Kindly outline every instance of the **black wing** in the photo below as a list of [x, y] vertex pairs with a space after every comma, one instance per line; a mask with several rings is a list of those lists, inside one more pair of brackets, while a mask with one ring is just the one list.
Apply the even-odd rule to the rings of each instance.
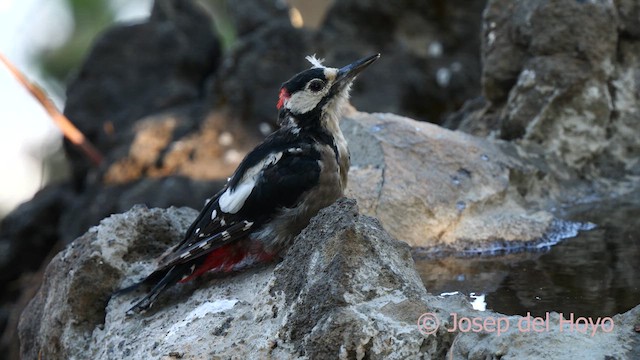
[[[149, 308], [155, 300], [167, 287], [192, 274], [197, 267], [203, 264], [206, 254], [225, 245], [242, 239], [268, 222], [283, 207], [293, 207], [300, 201], [303, 194], [317, 184], [320, 173], [320, 154], [313, 139], [300, 139], [277, 132], [246, 156], [226, 186], [209, 201], [186, 233], [184, 238], [168, 255], [161, 259], [156, 270], [141, 282], [116, 293], [122, 293], [134, 289], [141, 284], [155, 284], [148, 294], [129, 310], [129, 314]], [[219, 203], [226, 192], [248, 184], [247, 176], [251, 174], [252, 187], [246, 197], [241, 197], [242, 205], [234, 212], [224, 212]]]
[[[160, 261], [159, 270], [189, 262], [225, 245], [241, 239], [273, 218], [280, 208], [296, 206], [302, 194], [317, 184], [320, 171], [320, 153], [312, 143], [302, 142], [295, 143], [283, 141], [279, 146], [271, 146], [272, 151], [266, 153], [260, 146], [250, 153], [241, 164], [226, 186], [209, 201], [189, 229], [181, 242], [173, 251]], [[235, 213], [225, 212], [219, 201], [225, 192], [232, 191], [249, 181], [253, 182], [250, 192], [243, 201], [239, 210]], [[244, 176], [249, 173], [257, 173], [254, 179], [248, 179]], [[278, 159], [274, 162], [264, 162], [270, 156]]]

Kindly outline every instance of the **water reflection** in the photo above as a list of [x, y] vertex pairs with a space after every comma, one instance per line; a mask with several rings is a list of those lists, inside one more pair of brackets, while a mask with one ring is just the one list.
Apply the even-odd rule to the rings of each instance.
[[581, 232], [577, 237], [566, 240], [552, 247], [550, 251], [534, 253], [528, 252], [498, 256], [469, 258], [416, 259], [416, 266], [429, 292], [436, 294], [444, 292], [458, 291], [467, 294], [472, 292], [486, 294], [487, 308], [503, 313], [524, 315], [530, 311], [532, 315], [541, 316], [547, 311], [573, 313], [577, 316], [608, 316], [629, 310], [640, 303], [640, 217], [640, 205], [636, 203], [610, 203], [578, 205], [560, 215], [571, 220], [599, 224], [597, 229]]

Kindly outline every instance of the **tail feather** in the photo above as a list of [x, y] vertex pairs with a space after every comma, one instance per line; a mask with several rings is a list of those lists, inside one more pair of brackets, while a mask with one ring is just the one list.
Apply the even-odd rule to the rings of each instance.
[[126, 294], [138, 289], [140, 286], [144, 285], [148, 286], [156, 283], [160, 280], [166, 275], [167, 271], [156, 271], [151, 274], [144, 279], [143, 280], [121, 289], [117, 290], [112, 293], [111, 297], [116, 297], [121, 295]]
[[125, 288], [118, 290], [112, 294], [112, 297], [128, 293], [137, 289], [142, 285], [150, 285], [156, 283], [151, 290], [146, 295], [127, 311], [127, 315], [131, 315], [142, 312], [151, 307], [159, 295], [168, 287], [177, 283], [181, 276], [181, 274], [175, 266], [166, 271], [156, 271], [143, 280]]

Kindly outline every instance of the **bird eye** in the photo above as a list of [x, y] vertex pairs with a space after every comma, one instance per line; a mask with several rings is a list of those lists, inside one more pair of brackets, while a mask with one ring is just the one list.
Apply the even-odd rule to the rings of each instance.
[[316, 79], [314, 80], [312, 80], [309, 84], [308, 89], [314, 92], [318, 92], [319, 91], [324, 87], [324, 83], [322, 80]]

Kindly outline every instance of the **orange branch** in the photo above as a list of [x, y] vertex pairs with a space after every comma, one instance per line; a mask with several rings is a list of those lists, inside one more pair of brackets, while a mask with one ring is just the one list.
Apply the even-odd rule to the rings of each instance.
[[95, 165], [99, 165], [102, 161], [103, 157], [99, 150], [95, 148], [91, 142], [87, 140], [83, 133], [79, 131], [71, 121], [57, 109], [55, 105], [46, 95], [42, 89], [27, 79], [4, 55], [0, 54], [0, 59], [12, 74], [40, 103], [62, 132], [64, 136], [84, 153], [86, 157], [90, 159]]

